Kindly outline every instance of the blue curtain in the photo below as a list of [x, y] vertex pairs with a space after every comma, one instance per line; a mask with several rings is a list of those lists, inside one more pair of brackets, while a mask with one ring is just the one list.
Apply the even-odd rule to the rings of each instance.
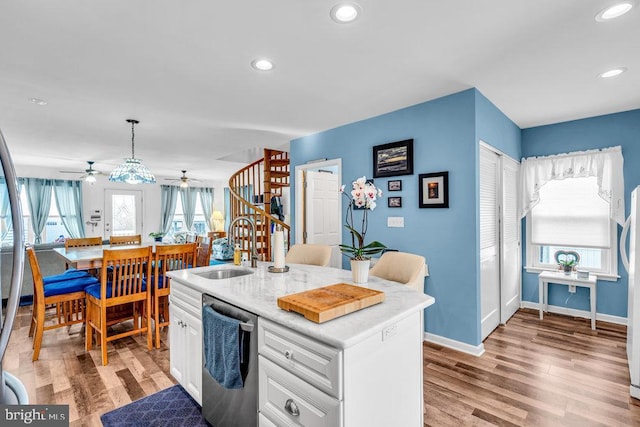
[[6, 180], [3, 175], [0, 179], [0, 226], [1, 240], [3, 241], [11, 230], [11, 213], [9, 208], [10, 206], [9, 202], [8, 189], [6, 184]]
[[205, 223], [210, 231], [214, 230], [213, 220], [212, 219], [213, 212], [214, 188], [199, 188], [200, 199], [204, 214], [205, 218]]
[[51, 199], [52, 181], [48, 179], [30, 178], [24, 178], [24, 182], [26, 187], [28, 205], [31, 215], [31, 221], [35, 236], [35, 244], [41, 243], [42, 239], [41, 235], [46, 223], [49, 214], [51, 203]]
[[[0, 241], [4, 241], [12, 230], [12, 217], [9, 200], [8, 189], [6, 184], [6, 180], [4, 176], [0, 176]], [[19, 178], [18, 177], [17, 189], [19, 196], [21, 193], [23, 179]]]
[[173, 220], [177, 201], [178, 187], [166, 185], [161, 185], [161, 213], [160, 230], [165, 234], [169, 233]]
[[196, 205], [196, 200], [198, 189], [191, 187], [187, 187], [185, 188], [180, 188], [181, 201], [182, 205], [186, 229], [190, 231], [192, 230], [193, 223], [195, 215]]
[[85, 237], [84, 220], [83, 218], [82, 187], [81, 181], [59, 180], [53, 180], [53, 188], [55, 193], [56, 205], [64, 226], [71, 238], [81, 238]]

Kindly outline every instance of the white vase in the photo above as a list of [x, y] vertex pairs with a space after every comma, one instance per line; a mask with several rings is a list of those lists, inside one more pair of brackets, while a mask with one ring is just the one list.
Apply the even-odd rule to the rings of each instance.
[[351, 260], [351, 267], [353, 282], [358, 284], [367, 283], [370, 265], [370, 260]]

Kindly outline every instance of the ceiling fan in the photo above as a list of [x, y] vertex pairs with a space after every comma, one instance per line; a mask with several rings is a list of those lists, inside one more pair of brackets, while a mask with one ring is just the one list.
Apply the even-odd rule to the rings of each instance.
[[79, 178], [84, 178], [86, 183], [93, 184], [97, 181], [96, 180], [95, 176], [98, 175], [103, 174], [103, 173], [97, 170], [93, 169], [93, 164], [96, 162], [92, 161], [87, 161], [89, 167], [83, 171], [59, 171], [62, 173], [79, 173], [84, 174]]
[[181, 188], [185, 188], [188, 187], [190, 182], [195, 182], [193, 183], [200, 182], [200, 181], [196, 179], [190, 178], [186, 176], [186, 170], [181, 170], [182, 174], [183, 175], [179, 178], [175, 179], [171, 179], [167, 178], [164, 180], [170, 181], [179, 182]]

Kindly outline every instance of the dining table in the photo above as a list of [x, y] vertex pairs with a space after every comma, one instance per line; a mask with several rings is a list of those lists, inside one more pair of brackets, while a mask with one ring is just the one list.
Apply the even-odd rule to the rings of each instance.
[[142, 244], [136, 245], [123, 245], [113, 246], [108, 244], [99, 246], [75, 247], [64, 248], [66, 247], [53, 248], [53, 251], [68, 265], [80, 270], [97, 269], [101, 268], [104, 250], [120, 250], [136, 248], [151, 247], [155, 253], [155, 246], [163, 244], [159, 242], [143, 242]]

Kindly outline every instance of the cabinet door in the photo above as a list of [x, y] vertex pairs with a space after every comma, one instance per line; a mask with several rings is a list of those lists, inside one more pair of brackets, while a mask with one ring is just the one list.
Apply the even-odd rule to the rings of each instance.
[[184, 333], [185, 345], [181, 347], [186, 361], [184, 369], [185, 381], [182, 383], [185, 388], [198, 403], [201, 404], [202, 396], [202, 349], [203, 345], [202, 338], [202, 324], [201, 320], [192, 315], [187, 312], [183, 312], [186, 327], [182, 328]]
[[171, 374], [181, 385], [185, 386], [184, 370], [185, 368], [187, 355], [186, 352], [186, 335], [182, 326], [185, 321], [185, 312], [173, 304], [169, 306], [171, 323], [169, 328], [170, 370]]

